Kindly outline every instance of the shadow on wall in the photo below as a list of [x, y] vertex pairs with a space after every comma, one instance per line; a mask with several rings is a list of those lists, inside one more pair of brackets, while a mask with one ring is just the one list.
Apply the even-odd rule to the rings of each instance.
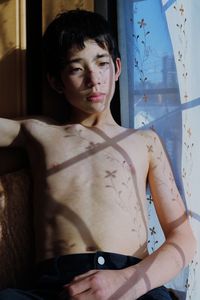
[[25, 83], [25, 69], [24, 65], [25, 59], [25, 50], [16, 49], [12, 49], [6, 53], [0, 61], [0, 93], [1, 91], [0, 98], [0, 116], [3, 117], [11, 117], [11, 118], [20, 116], [25, 114], [26, 110], [25, 91], [26, 90]]
[[[0, 60], [0, 117], [4, 117], [13, 118], [25, 116], [28, 113], [30, 115], [34, 113], [29, 109], [27, 113], [27, 107], [31, 106], [32, 109], [35, 106], [40, 106], [42, 110], [38, 113], [52, 118], [62, 123], [65, 119], [66, 121], [68, 106], [66, 100], [60, 95], [53, 91], [49, 86], [46, 80], [44, 80], [43, 85], [40, 82], [40, 87], [36, 86], [37, 83], [29, 79], [28, 78], [29, 82], [27, 84], [26, 71], [26, 67], [25, 63], [26, 59], [26, 50], [14, 49], [10, 49]], [[42, 89], [39, 94], [41, 95], [40, 99], [27, 99], [27, 86], [31, 89]], [[34, 102], [30, 104], [30, 100]], [[43, 103], [37, 103], [41, 101]]]

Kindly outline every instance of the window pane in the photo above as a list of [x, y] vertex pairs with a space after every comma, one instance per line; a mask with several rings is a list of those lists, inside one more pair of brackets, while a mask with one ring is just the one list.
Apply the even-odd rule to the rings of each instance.
[[[181, 155], [180, 157], [182, 129], [181, 121], [180, 98], [177, 77], [176, 68], [173, 51], [169, 35], [164, 11], [160, 0], [146, 0], [142, 1], [124, 1], [121, 5], [119, 14], [120, 24], [120, 39], [124, 32], [126, 39], [126, 45], [127, 49], [121, 46], [122, 58], [126, 54], [127, 63], [125, 59], [127, 66], [128, 88], [129, 123], [128, 126], [136, 128], [146, 127], [155, 129], [164, 141], [166, 147], [173, 164], [179, 190], [182, 191], [181, 176], [180, 177], [181, 163]], [[122, 80], [119, 87], [124, 90], [124, 79], [122, 73]], [[123, 91], [122, 92], [122, 104], [123, 106]], [[122, 121], [126, 117], [122, 115]], [[125, 63], [123, 58], [122, 63]]]

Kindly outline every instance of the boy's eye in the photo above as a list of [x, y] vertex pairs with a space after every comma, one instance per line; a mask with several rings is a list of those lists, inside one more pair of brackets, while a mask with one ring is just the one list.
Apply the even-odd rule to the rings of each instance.
[[83, 68], [79, 67], [71, 67], [70, 69], [70, 73], [74, 74], [79, 73], [81, 73], [83, 70]]
[[99, 65], [103, 67], [108, 66], [110, 64], [109, 61], [102, 61], [104, 62], [99, 62]]
[[82, 71], [82, 69], [80, 68], [73, 68], [72, 71], [75, 72]]

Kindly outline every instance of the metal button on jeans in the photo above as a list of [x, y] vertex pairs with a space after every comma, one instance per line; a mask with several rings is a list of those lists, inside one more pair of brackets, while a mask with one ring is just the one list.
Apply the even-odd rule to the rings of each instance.
[[97, 262], [98, 260], [98, 264], [103, 265], [104, 265], [105, 261], [104, 257], [103, 256], [99, 256]]

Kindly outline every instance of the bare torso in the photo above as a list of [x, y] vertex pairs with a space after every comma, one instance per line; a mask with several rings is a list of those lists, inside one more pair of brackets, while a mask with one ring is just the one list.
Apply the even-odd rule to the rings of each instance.
[[37, 252], [37, 259], [41, 260], [64, 254], [92, 252], [100, 250], [132, 255], [142, 258], [147, 255], [147, 235], [146, 180], [149, 166], [148, 149], [148, 136], [139, 131], [135, 131], [117, 126], [108, 126], [103, 129], [85, 127], [81, 125], [56, 126], [47, 124], [36, 120], [31, 120], [24, 125], [24, 130], [28, 143], [28, 150], [33, 170], [34, 184], [35, 225]]

